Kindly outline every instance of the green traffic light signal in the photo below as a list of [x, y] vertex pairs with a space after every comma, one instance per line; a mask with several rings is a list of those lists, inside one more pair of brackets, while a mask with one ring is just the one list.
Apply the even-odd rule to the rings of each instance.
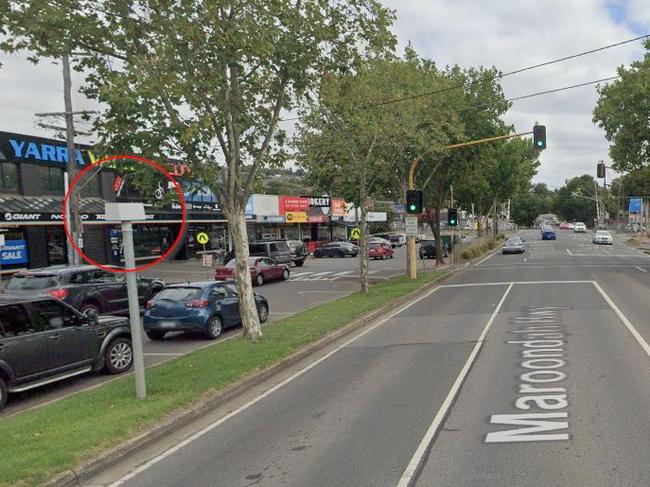
[[541, 125], [535, 125], [533, 128], [533, 139], [534, 145], [536, 149], [541, 150], [546, 149], [546, 131], [545, 126]]
[[407, 190], [406, 195], [406, 210], [408, 214], [421, 214], [423, 211], [423, 198], [422, 191], [418, 190]]

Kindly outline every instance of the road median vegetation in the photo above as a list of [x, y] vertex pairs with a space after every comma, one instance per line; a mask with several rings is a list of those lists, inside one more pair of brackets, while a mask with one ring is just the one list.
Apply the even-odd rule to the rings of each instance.
[[367, 314], [390, 304], [445, 276], [447, 272], [435, 271], [422, 274], [415, 280], [399, 277], [371, 286], [367, 296], [357, 293], [314, 307], [266, 326], [261, 340], [252, 342], [240, 337], [223, 341], [147, 370], [148, 399], [141, 401], [135, 399], [133, 375], [110, 382], [99, 388], [79, 393], [56, 402], [0, 420], [0, 453], [3, 465], [0, 471], [0, 486], [34, 486], [52, 478], [151, 428], [171, 415], [215, 394], [226, 386], [284, 359], [309, 344]]
[[495, 237], [478, 241], [467, 246], [461, 253], [461, 258], [467, 261], [472, 260], [481, 256], [484, 254], [493, 250], [505, 239], [505, 235], [499, 235]]

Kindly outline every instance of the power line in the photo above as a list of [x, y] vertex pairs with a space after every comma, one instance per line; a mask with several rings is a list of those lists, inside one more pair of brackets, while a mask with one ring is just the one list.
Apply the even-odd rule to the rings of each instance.
[[[529, 66], [518, 69], [487, 78], [486, 80], [500, 79], [527, 71], [546, 66], [587, 55], [641, 40], [643, 39], [650, 38], [650, 34], [644, 35], [578, 53]], [[436, 90], [425, 92], [403, 97], [387, 100], [369, 105], [358, 107], [361, 109], [373, 108], [395, 103], [402, 102], [442, 93], [465, 87], [469, 83], [462, 83], [460, 84], [451, 86]], [[280, 120], [279, 122], [283, 122], [299, 120], [300, 117], [293, 117]], [[585, 84], [592, 84], [599, 81], [593, 81]], [[469, 84], [476, 82], [477, 81], [473, 81]]]

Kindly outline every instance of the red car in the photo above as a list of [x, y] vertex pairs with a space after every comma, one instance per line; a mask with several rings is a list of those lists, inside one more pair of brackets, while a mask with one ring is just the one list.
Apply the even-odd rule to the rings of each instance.
[[559, 225], [560, 230], [561, 229], [571, 229], [571, 225], [569, 223], [565, 222], [564, 222]]
[[[255, 285], [261, 286], [267, 281], [283, 279], [281, 280], [287, 280], [291, 274], [288, 266], [283, 264], [279, 264], [273, 259], [266, 257], [249, 257], [248, 263], [253, 283]], [[216, 280], [228, 280], [233, 278], [235, 263], [235, 259], [233, 259], [225, 265], [216, 267], [214, 276]]]
[[368, 246], [368, 254], [369, 258], [380, 259], [393, 258], [394, 251], [391, 245], [383, 243], [370, 243]]

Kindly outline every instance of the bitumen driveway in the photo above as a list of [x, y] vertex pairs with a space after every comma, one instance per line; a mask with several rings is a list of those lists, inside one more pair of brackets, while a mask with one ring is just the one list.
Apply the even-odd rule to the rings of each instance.
[[590, 236], [561, 231], [556, 241], [540, 241], [538, 231], [524, 231], [528, 250], [522, 255], [496, 255], [451, 277], [435, 290], [335, 346], [315, 363], [304, 363], [229, 404], [190, 427], [150, 447], [88, 481], [85, 485], [166, 486], [510, 486], [650, 486], [650, 414], [650, 319], [650, 257], [617, 241], [612, 247], [591, 246]]

